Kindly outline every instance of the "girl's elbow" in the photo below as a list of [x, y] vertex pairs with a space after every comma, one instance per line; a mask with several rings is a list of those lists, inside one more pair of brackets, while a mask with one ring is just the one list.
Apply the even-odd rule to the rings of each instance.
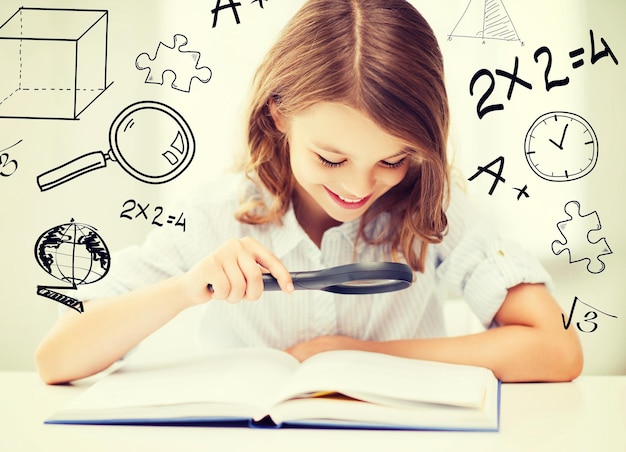
[[575, 356], [569, 360], [568, 366], [566, 366], [565, 373], [565, 381], [570, 381], [575, 379], [579, 377], [583, 370], [584, 365], [584, 361], [582, 349], [579, 344], [574, 354]]
[[580, 376], [583, 370], [584, 364], [584, 359], [582, 347], [577, 335], [572, 332], [568, 337], [555, 347], [554, 352], [555, 355], [553, 361], [556, 364], [554, 369], [555, 373], [553, 380], [565, 382], [574, 380]]
[[63, 383], [66, 382], [56, 376], [54, 366], [52, 361], [49, 357], [49, 352], [46, 346], [42, 343], [37, 348], [34, 355], [36, 369], [39, 376], [43, 382], [50, 385], [55, 384]]
[[37, 348], [35, 352], [35, 364], [38, 375], [43, 382], [49, 385], [62, 384], [70, 382], [72, 379], [63, 370], [62, 361], [56, 354], [51, 346], [44, 341]]

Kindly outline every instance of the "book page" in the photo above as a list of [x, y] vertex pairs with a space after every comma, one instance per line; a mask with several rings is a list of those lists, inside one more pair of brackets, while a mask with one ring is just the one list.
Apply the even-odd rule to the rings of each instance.
[[496, 429], [498, 424], [496, 396], [497, 398], [497, 386], [489, 391], [483, 409], [476, 409], [438, 404], [411, 402], [406, 402], [407, 406], [399, 407], [363, 402], [347, 397], [333, 396], [305, 399], [293, 399], [275, 406], [271, 411], [271, 417], [277, 423], [287, 423], [291, 425], [326, 426], [382, 427], [432, 429]]
[[383, 354], [354, 351], [333, 351], [316, 355], [302, 363], [287, 386], [279, 393], [283, 400], [320, 391], [335, 391], [367, 400], [369, 394], [374, 396], [372, 402], [383, 401], [387, 404], [393, 404], [394, 398], [400, 405], [404, 401], [412, 401], [478, 408], [482, 406], [487, 386], [497, 380], [490, 370], [476, 367], [395, 357]]
[[209, 402], [219, 404], [237, 404], [251, 407], [250, 413], [258, 412], [258, 407], [266, 407], [272, 394], [279, 390], [297, 367], [298, 360], [279, 350], [254, 348], [228, 351], [222, 353], [206, 355], [182, 362], [154, 365], [140, 364], [124, 367], [101, 380], [66, 407], [67, 410], [108, 410], [122, 408]]

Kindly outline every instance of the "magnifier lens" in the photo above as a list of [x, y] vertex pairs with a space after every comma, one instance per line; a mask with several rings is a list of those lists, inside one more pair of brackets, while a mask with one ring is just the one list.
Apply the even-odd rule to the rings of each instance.
[[[390, 292], [405, 289], [411, 285], [413, 278], [412, 269], [407, 264], [388, 262], [376, 262], [372, 263], [350, 264], [329, 268], [323, 270], [298, 272], [291, 273], [296, 290], [323, 290], [331, 293], [361, 295]], [[263, 275], [264, 290], [281, 290], [277, 280], [271, 275]]]
[[342, 287], [378, 287], [387, 286], [393, 284], [395, 284], [399, 281], [391, 279], [376, 279], [372, 280], [358, 280], [350, 281], [336, 285]]
[[165, 179], [173, 173], [183, 170], [182, 165], [186, 166], [190, 158], [190, 145], [185, 131], [179, 122], [166, 111], [152, 108], [139, 108], [125, 116], [113, 132], [112, 145], [116, 150], [116, 157], [128, 172], [133, 172], [134, 176], [143, 179]]

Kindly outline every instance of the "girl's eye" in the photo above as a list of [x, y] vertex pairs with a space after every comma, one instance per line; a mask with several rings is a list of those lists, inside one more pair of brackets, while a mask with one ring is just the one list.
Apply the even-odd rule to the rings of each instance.
[[335, 168], [341, 166], [344, 162], [345, 164], [345, 160], [340, 162], [333, 162], [328, 160], [324, 158], [320, 155], [316, 154], [321, 163], [325, 166], [329, 168]]
[[402, 166], [406, 163], [407, 159], [406, 157], [405, 157], [400, 160], [396, 162], [390, 163], [392, 162], [382, 161], [381, 160], [381, 164], [385, 167], [390, 168], [398, 168]]
[[[344, 164], [347, 160], [345, 160], [338, 162], [329, 161], [320, 155], [316, 154], [321, 163], [325, 166], [329, 168], [335, 168], [340, 166]], [[402, 167], [406, 162], [407, 160], [406, 157], [396, 162], [392, 162], [382, 161], [380, 163], [383, 167], [392, 169]]]

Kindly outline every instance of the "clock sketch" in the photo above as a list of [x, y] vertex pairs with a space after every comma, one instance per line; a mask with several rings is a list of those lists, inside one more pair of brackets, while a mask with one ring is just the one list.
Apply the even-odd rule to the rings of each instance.
[[537, 118], [528, 130], [525, 140], [524, 149], [527, 161], [531, 169], [540, 177], [548, 181], [563, 182], [579, 179], [590, 173], [595, 166], [598, 158], [598, 140], [592, 127], [586, 120], [577, 114], [560, 111], [545, 113]]

